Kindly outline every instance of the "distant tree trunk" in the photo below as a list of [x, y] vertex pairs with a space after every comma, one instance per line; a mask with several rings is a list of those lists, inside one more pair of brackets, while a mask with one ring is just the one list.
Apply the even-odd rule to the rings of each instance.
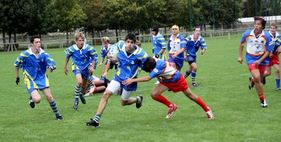
[[5, 31], [2, 32], [3, 40], [3, 41], [4, 46], [6, 42]]
[[66, 33], [67, 45], [69, 45], [69, 32], [67, 30]]
[[95, 39], [95, 32], [93, 31], [95, 31], [93, 27], [91, 30], [92, 37], [92, 41], [93, 45], [96, 45], [95, 41], [94, 37]]
[[118, 36], [118, 30], [119, 29], [115, 28], [116, 41], [117, 43], [119, 39], [118, 38], [119, 34]]
[[15, 44], [17, 40], [16, 39], [16, 33], [14, 31], [14, 42]]
[[11, 32], [8, 33], [8, 37], [9, 41], [8, 39], [9, 43], [11, 43], [11, 34], [12, 36]]

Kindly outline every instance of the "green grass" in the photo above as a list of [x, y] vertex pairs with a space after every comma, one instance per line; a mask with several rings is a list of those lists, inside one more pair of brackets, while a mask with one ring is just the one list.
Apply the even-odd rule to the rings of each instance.
[[[205, 56], [198, 55], [198, 81], [201, 85], [197, 88], [191, 88], [193, 92], [202, 97], [213, 110], [215, 115], [215, 120], [208, 121], [205, 114], [201, 108], [180, 93], [165, 92], [165, 96], [177, 105], [178, 109], [172, 120], [166, 120], [165, 116], [167, 109], [164, 105], [154, 101], [150, 98], [150, 93], [153, 88], [155, 80], [145, 83], [140, 83], [137, 91], [133, 95], [142, 94], [145, 98], [144, 103], [142, 108], [138, 110], [133, 106], [120, 106], [120, 96], [112, 96], [101, 120], [101, 126], [98, 128], [88, 127], [84, 124], [96, 111], [101, 95], [99, 94], [94, 96], [88, 97], [86, 105], [80, 104], [78, 111], [74, 111], [72, 107], [73, 103], [73, 93], [75, 80], [72, 72], [67, 76], [64, 75], [63, 70], [64, 54], [62, 49], [51, 49], [47, 50], [53, 57], [57, 64], [57, 70], [52, 73], [48, 73], [51, 85], [51, 89], [56, 100], [59, 108], [64, 117], [64, 121], [56, 121], [52, 112], [44, 96], [40, 104], [33, 109], [29, 108], [27, 92], [22, 79], [19, 87], [15, 83], [15, 74], [13, 64], [20, 52], [0, 52], [0, 66], [1, 80], [0, 93], [1, 97], [0, 110], [0, 141], [14, 142], [23, 141], [56, 141], [60, 142], [65, 141], [100, 141], [98, 142], [118, 141], [122, 142], [127, 141], [142, 141], [146, 142], [151, 141], [160, 142], [173, 141], [178, 142], [197, 141], [211, 142], [264, 141], [271, 141], [275, 142], [281, 139], [280, 133], [281, 129], [280, 121], [281, 113], [281, 92], [274, 91], [274, 77], [270, 75], [264, 88], [269, 107], [265, 109], [261, 108], [255, 90], [248, 90], [247, 86], [249, 73], [245, 64], [241, 65], [237, 63], [237, 56], [240, 36], [235, 36], [230, 39], [226, 37], [216, 38], [207, 38], [208, 51]], [[143, 43], [143, 47], [147, 52], [151, 51], [150, 43]], [[101, 69], [98, 69], [96, 74], [100, 75]], [[146, 75], [142, 71], [141, 75]]]

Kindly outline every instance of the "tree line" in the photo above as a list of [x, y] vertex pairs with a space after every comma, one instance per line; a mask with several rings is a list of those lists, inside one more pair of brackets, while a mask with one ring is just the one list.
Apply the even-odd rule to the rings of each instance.
[[[241, 16], [248, 17], [258, 15], [263, 16], [280, 14], [280, 0], [39, 0], [1, 0], [0, 5], [0, 30], [4, 38], [7, 34], [9, 38], [9, 42], [11, 42], [11, 35], [16, 35], [16, 33], [25, 33], [28, 35], [41, 34], [45, 34], [49, 32], [54, 32], [58, 31], [67, 33], [74, 30], [74, 29], [83, 27], [88, 32], [93, 33], [107, 29], [135, 31], [145, 31], [154, 26], [164, 27], [168, 27], [174, 24], [190, 29], [196, 25], [210, 25], [214, 27], [219, 27], [223, 26], [228, 28], [234, 25]], [[16, 42], [16, 38], [13, 38], [14, 42]]]

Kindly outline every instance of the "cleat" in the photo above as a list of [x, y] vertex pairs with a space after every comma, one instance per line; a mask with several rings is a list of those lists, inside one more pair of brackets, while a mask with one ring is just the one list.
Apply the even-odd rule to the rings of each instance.
[[82, 103], [85, 104], [86, 104], [86, 100], [84, 96], [82, 95], [84, 94], [80, 94], [79, 97]]
[[153, 84], [159, 84], [160, 82], [158, 80]]
[[143, 96], [137, 96], [136, 108], [138, 108], [139, 109], [142, 105], [143, 100]]
[[32, 99], [30, 99], [29, 102], [29, 104], [31, 108], [35, 108], [35, 101], [34, 103]]
[[79, 99], [77, 98], [75, 98], [74, 101], [74, 105], [73, 106], [74, 110], [78, 110]]
[[192, 83], [192, 87], [195, 87], [193, 88], [198, 87], [198, 84], [194, 82]]
[[167, 114], [166, 117], [168, 119], [172, 118], [173, 115], [177, 108], [178, 107], [174, 104], [173, 104], [169, 106], [169, 109]]
[[63, 118], [61, 114], [59, 114], [57, 115], [56, 113], [56, 120], [63, 120]]
[[274, 90], [279, 91], [281, 90], [281, 88], [277, 88]]
[[208, 106], [209, 109], [210, 110], [206, 112], [207, 116], [207, 117], [209, 120], [213, 120], [214, 118], [214, 116], [212, 111]]
[[190, 72], [186, 71], [184, 77], [185, 78], [187, 78], [190, 74]]
[[265, 99], [262, 103], [261, 101], [261, 104], [260, 104], [262, 108], [267, 108], [268, 106], [268, 105]]
[[99, 126], [99, 122], [91, 118], [90, 121], [86, 122], [87, 127], [88, 126], [92, 126], [97, 127]]

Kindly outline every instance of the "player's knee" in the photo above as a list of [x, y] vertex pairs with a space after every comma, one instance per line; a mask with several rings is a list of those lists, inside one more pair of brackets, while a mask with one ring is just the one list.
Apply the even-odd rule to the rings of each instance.
[[82, 87], [83, 86], [83, 82], [81, 81], [77, 81], [77, 86]]
[[152, 92], [151, 95], [151, 96], [153, 99], [158, 95], [160, 95], [156, 92]]
[[37, 103], [36, 104], [40, 103], [41, 99], [41, 97], [39, 96], [35, 97], [32, 98], [33, 102]]

